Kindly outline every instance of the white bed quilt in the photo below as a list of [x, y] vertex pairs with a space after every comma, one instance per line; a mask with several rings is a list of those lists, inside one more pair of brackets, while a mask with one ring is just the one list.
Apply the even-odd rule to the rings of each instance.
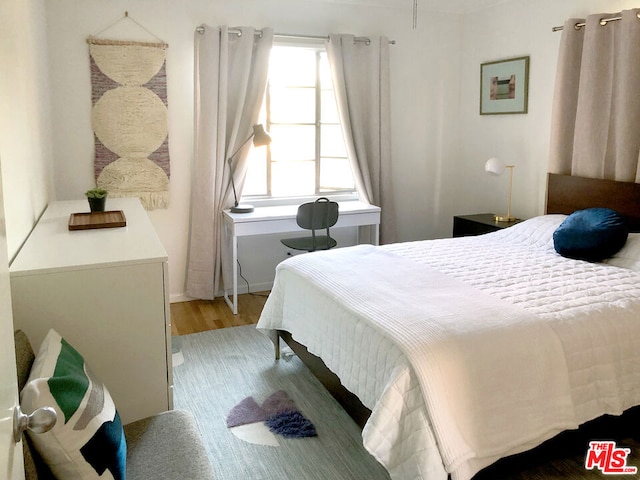
[[554, 253], [551, 235], [564, 216], [542, 216], [493, 234], [475, 237], [396, 244], [382, 247], [363, 246], [297, 257], [279, 265], [274, 286], [257, 328], [287, 330], [311, 352], [319, 356], [373, 412], [363, 432], [363, 444], [388, 470], [392, 478], [412, 479], [425, 478], [444, 479], [450, 472], [453, 479], [466, 479], [500, 457], [531, 448], [554, 435], [605, 413], [619, 414], [626, 408], [640, 403], [640, 274], [620, 268], [565, 259]]

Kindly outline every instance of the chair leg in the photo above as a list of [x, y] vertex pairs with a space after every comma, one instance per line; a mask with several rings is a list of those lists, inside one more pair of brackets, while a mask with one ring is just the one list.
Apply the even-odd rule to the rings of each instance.
[[280, 335], [278, 331], [276, 331], [276, 336], [274, 345], [275, 347], [275, 359], [278, 360], [280, 359]]

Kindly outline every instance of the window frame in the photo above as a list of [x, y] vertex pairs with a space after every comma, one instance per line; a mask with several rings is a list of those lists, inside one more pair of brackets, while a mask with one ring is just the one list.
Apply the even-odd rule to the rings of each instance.
[[[242, 195], [242, 201], [251, 203], [255, 206], [295, 205], [308, 201], [312, 201], [320, 196], [325, 196], [335, 201], [355, 201], [360, 200], [354, 175], [354, 185], [353, 190], [337, 190], [329, 192], [320, 192], [320, 183], [322, 127], [322, 111], [321, 107], [322, 97], [321, 71], [319, 67], [321, 53], [326, 51], [323, 40], [315, 39], [278, 39], [274, 41], [273, 47], [295, 47], [315, 50], [316, 58], [316, 76], [314, 88], [315, 94], [315, 139], [314, 157], [315, 171], [315, 184], [314, 188], [317, 193], [308, 195], [286, 196], [272, 196], [271, 189], [272, 171], [271, 150], [267, 146], [266, 159], [267, 164], [266, 169], [267, 193], [256, 195]], [[270, 116], [271, 112], [270, 104], [272, 99], [268, 93], [269, 86], [268, 82], [265, 94], [266, 109], [265, 128], [268, 132], [272, 124]], [[313, 125], [310, 123], [288, 123], [285, 125]]]

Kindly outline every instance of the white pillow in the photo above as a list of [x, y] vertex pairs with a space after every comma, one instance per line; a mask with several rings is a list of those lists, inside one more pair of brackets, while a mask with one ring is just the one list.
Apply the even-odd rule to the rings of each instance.
[[628, 269], [638, 272], [640, 272], [640, 233], [630, 233], [624, 246], [615, 255], [602, 261], [604, 263]]

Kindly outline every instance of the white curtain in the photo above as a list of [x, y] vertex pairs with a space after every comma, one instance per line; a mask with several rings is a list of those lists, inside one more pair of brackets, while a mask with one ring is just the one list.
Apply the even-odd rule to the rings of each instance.
[[[640, 183], [640, 96], [637, 91], [640, 84], [640, 20], [637, 16], [640, 8], [616, 14], [606, 13], [591, 15], [586, 19], [569, 19], [564, 24], [560, 47], [553, 109], [549, 171], [553, 173]], [[621, 20], [600, 24], [601, 19], [622, 16]], [[576, 24], [586, 22], [586, 26], [575, 28]]]
[[352, 35], [330, 34], [326, 45], [340, 117], [343, 128], [347, 149], [360, 198], [364, 201], [381, 207], [381, 217], [380, 234], [381, 243], [393, 243], [396, 238], [395, 216], [392, 193], [390, 133], [390, 100], [389, 43], [387, 37], [370, 38], [368, 42], [358, 40]]
[[[234, 28], [230, 34], [228, 27], [211, 28], [206, 26], [195, 33], [195, 128], [191, 215], [188, 260], [186, 276], [186, 294], [192, 298], [213, 299], [230, 275], [231, 267], [229, 257], [226, 253], [221, 211], [233, 205], [233, 194], [230, 182], [230, 169], [226, 159], [252, 134], [252, 127], [257, 121], [267, 81], [269, 55], [273, 40], [273, 31], [267, 28], [261, 29], [262, 35], [255, 35], [255, 29], [248, 27]], [[234, 177], [239, 197], [242, 190], [247, 168], [246, 155], [249, 149], [243, 149], [233, 160]]]

